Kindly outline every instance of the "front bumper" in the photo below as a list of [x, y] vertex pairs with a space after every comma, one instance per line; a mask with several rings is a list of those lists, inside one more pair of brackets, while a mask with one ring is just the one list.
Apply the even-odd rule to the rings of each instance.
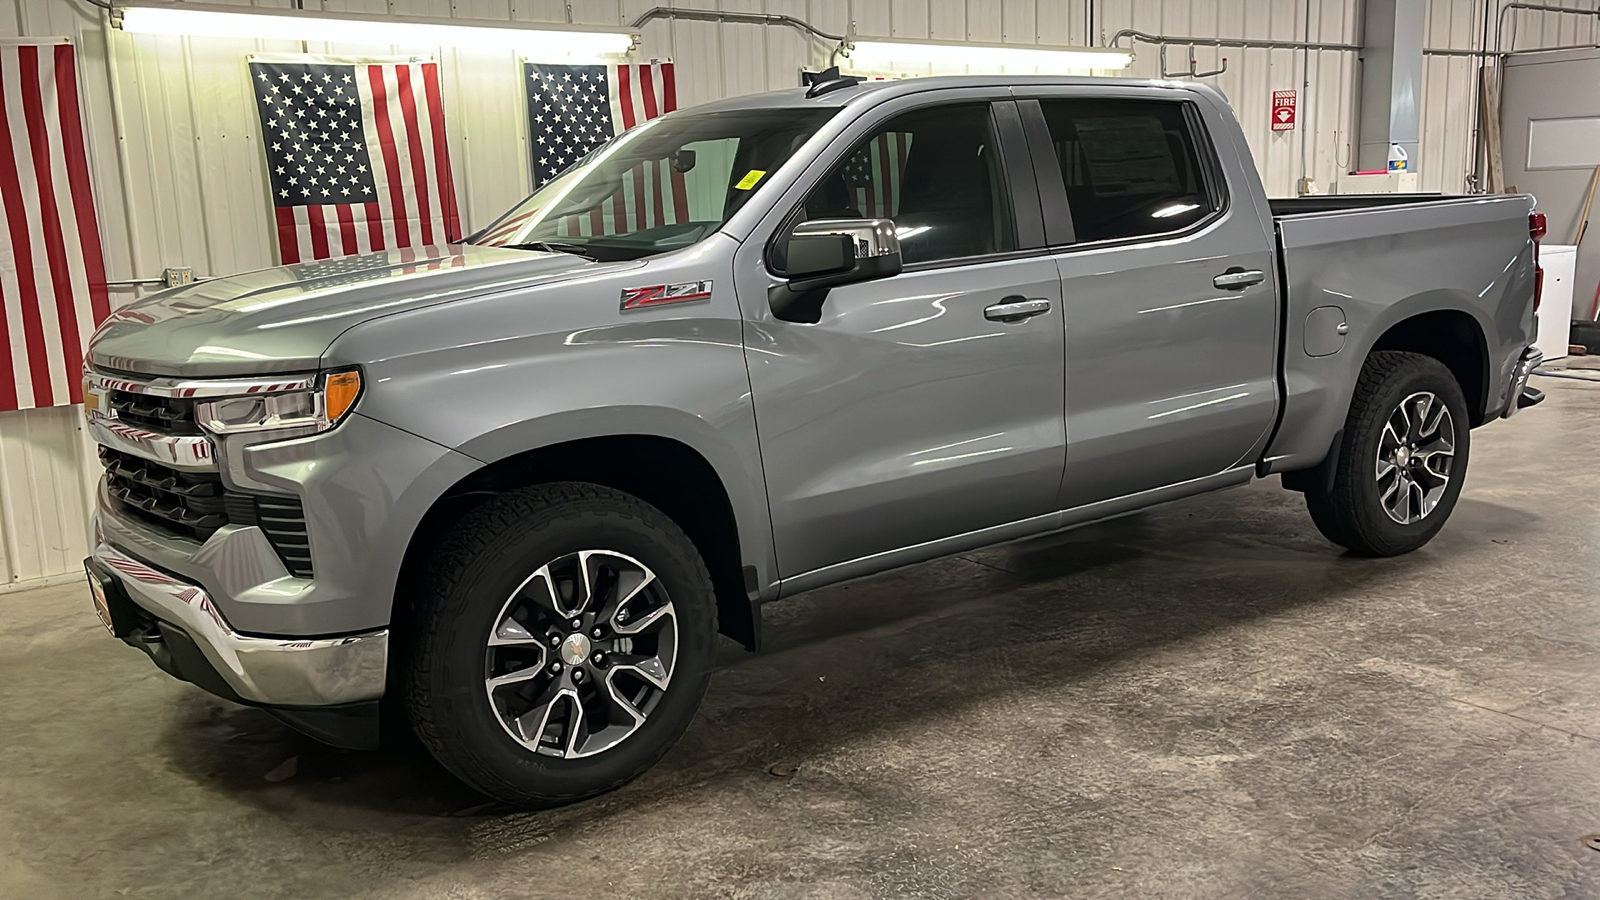
[[1544, 399], [1543, 392], [1529, 387], [1528, 383], [1534, 369], [1544, 361], [1544, 353], [1535, 347], [1528, 347], [1521, 356], [1513, 372], [1512, 382], [1508, 394], [1506, 406], [1502, 414], [1502, 418], [1509, 418], [1517, 413], [1520, 409], [1536, 405]]
[[[170, 672], [231, 700], [273, 707], [331, 707], [375, 701], [384, 694], [389, 638], [387, 629], [330, 638], [264, 637], [239, 634], [229, 625], [204, 588], [181, 580], [142, 563], [100, 540], [86, 564], [92, 577], [99, 578], [113, 607], [110, 625], [117, 636], [147, 653]], [[116, 610], [123, 600], [138, 608]]]

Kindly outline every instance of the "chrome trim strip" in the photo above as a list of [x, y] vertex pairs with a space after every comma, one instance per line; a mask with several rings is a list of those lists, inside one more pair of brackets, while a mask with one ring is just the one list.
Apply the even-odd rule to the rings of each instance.
[[115, 390], [159, 397], [179, 399], [228, 397], [310, 390], [315, 387], [317, 377], [314, 373], [300, 376], [282, 376], [275, 378], [254, 378], [187, 380], [165, 377], [142, 380], [107, 374], [86, 368], [84, 377], [86, 388], [100, 391]]
[[331, 638], [259, 637], [240, 635], [231, 628], [203, 588], [179, 580], [131, 558], [102, 541], [93, 550], [93, 558], [111, 572], [132, 600], [157, 618], [184, 628], [220, 675], [244, 700], [278, 706], [326, 706], [376, 699], [383, 695], [387, 668], [388, 630]]
[[1532, 373], [1544, 360], [1544, 353], [1537, 348], [1529, 346], [1523, 353], [1514, 370], [1505, 408], [1501, 417], [1509, 419], [1520, 410], [1519, 400], [1526, 389]]
[[91, 437], [103, 446], [180, 469], [194, 471], [218, 471], [215, 448], [210, 438], [203, 436], [168, 435], [125, 424], [96, 410], [86, 410], [86, 421]]

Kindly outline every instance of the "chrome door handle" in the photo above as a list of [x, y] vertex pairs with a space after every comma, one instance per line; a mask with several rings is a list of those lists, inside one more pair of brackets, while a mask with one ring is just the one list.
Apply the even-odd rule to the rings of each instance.
[[1041, 298], [1006, 297], [1002, 302], [985, 307], [984, 314], [986, 319], [1009, 323], [1019, 322], [1032, 317], [1046, 313], [1051, 309], [1051, 300]]
[[1213, 278], [1213, 286], [1219, 289], [1234, 290], [1241, 290], [1264, 282], [1266, 277], [1264, 272], [1260, 270], [1245, 270], [1241, 268], [1235, 267]]

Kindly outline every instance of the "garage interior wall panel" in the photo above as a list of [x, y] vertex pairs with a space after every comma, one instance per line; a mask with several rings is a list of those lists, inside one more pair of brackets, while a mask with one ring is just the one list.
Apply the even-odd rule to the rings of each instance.
[[[451, 155], [468, 229], [485, 224], [530, 189], [520, 59], [514, 53], [431, 47], [371, 47], [130, 35], [108, 29], [101, 13], [83, 0], [0, 0], [0, 35], [72, 36], [79, 49], [81, 88], [108, 269], [112, 280], [156, 277], [164, 266], [191, 265], [200, 277], [263, 267], [274, 259], [262, 157], [244, 57], [252, 52], [413, 53], [436, 56], [444, 84]], [[1332, 0], [1097, 0], [1090, 34], [1088, 6], [1078, 0], [571, 0], [572, 22], [624, 25], [656, 5], [788, 14], [838, 34], [854, 25], [860, 36], [1098, 46], [1123, 27], [1159, 34], [1360, 43], [1358, 4]], [[1305, 175], [1326, 191], [1350, 161], [1359, 63], [1354, 52], [1198, 48], [1194, 54], [1202, 71], [1229, 60], [1226, 73], [1207, 79], [1234, 103], [1270, 195], [1292, 196]], [[0, 587], [73, 572], [86, 551], [86, 506], [97, 469], [74, 410], [62, 408], [0, 414]], [[796, 85], [801, 68], [827, 65], [830, 44], [788, 27], [657, 19], [642, 27], [639, 59], [672, 57], [678, 64], [679, 105]], [[1471, 168], [1475, 60], [1429, 56], [1423, 88], [1423, 141], [1418, 164], [1427, 190], [1460, 191]], [[565, 22], [570, 8], [564, 0], [304, 0], [305, 7], [339, 11], [527, 22]], [[1428, 0], [1428, 47], [1477, 48], [1485, 0]], [[1592, 41], [1598, 36], [1591, 18], [1518, 11], [1517, 48]], [[1300, 91], [1298, 128], [1274, 134], [1269, 127], [1271, 93], [1285, 88]], [[1130, 76], [1160, 76], [1157, 48], [1141, 44]], [[221, 0], [243, 6], [293, 7], [293, 0]], [[1170, 66], [1187, 69], [1186, 48], [1169, 50]], [[137, 294], [123, 290], [113, 296], [125, 303]]]

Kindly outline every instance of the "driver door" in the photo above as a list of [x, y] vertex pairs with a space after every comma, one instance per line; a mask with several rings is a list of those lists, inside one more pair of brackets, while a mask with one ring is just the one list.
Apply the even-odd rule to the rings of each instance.
[[[747, 241], [739, 290], [746, 309], [746, 351], [780, 573], [787, 580], [810, 573], [824, 581], [1051, 527], [1064, 463], [1064, 339], [1058, 270], [1044, 249], [1035, 189], [1014, 103], [976, 100], [968, 90], [960, 102], [930, 103], [925, 95], [890, 104], [836, 142], [844, 149], [813, 167], [819, 174], [761, 259], [762, 241]], [[815, 324], [778, 320], [765, 302], [767, 288], [781, 277], [784, 237], [801, 219], [891, 217], [901, 238], [905, 270], [893, 277], [832, 289]], [[1019, 305], [1034, 312], [1008, 316]]]

